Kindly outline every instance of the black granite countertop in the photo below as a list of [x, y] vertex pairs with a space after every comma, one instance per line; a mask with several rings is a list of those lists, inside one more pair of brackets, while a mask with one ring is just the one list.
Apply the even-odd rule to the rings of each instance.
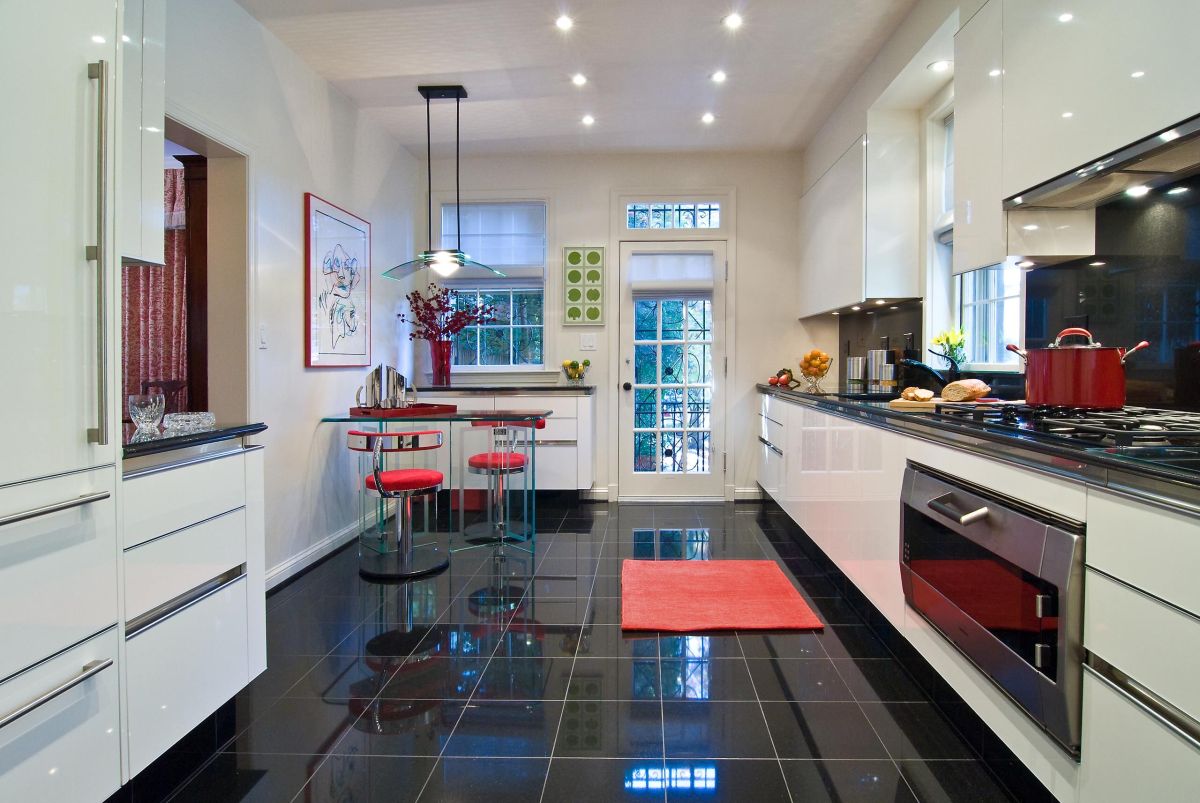
[[1107, 447], [1084, 444], [1032, 431], [1020, 431], [1003, 425], [937, 414], [892, 409], [886, 402], [846, 399], [834, 394], [817, 395], [759, 384], [757, 390], [787, 400], [823, 408], [840, 415], [861, 419], [886, 428], [1024, 464], [1093, 484], [1164, 499], [1200, 510], [1200, 447], [1172, 447], [1169, 461], [1165, 459], [1161, 447]]
[[516, 394], [535, 394], [595, 395], [595, 386], [587, 385], [460, 385], [448, 386], [427, 386], [417, 387], [418, 394], [428, 393], [433, 394], [459, 393], [489, 395]]
[[230, 424], [218, 423], [215, 427], [183, 431], [165, 430], [140, 431], [132, 424], [124, 424], [122, 435], [123, 458], [137, 457], [257, 434], [267, 429], [267, 425], [263, 423]]

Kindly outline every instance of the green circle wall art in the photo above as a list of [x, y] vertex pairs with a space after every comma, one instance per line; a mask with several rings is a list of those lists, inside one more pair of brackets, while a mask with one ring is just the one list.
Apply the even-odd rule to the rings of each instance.
[[564, 323], [570, 325], [602, 325], [604, 321], [604, 282], [605, 274], [604, 247], [573, 246], [564, 248], [564, 292], [565, 302]]

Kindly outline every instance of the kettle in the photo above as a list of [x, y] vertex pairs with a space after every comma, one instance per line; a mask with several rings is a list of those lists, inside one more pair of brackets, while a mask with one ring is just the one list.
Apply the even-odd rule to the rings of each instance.
[[416, 390], [408, 385], [408, 380], [393, 367], [379, 364], [367, 374], [364, 384], [356, 390], [355, 401], [357, 406], [367, 408], [405, 408], [416, 402]]

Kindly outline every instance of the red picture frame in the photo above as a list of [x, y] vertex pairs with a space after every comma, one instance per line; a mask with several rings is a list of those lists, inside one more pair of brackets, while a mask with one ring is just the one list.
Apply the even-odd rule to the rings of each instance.
[[310, 368], [362, 367], [371, 365], [371, 302], [372, 262], [370, 222], [312, 193], [305, 193], [305, 295], [304, 300], [305, 330], [305, 365]]

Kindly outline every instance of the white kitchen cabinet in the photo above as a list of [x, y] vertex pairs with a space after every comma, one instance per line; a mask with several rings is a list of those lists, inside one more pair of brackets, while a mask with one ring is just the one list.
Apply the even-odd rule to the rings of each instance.
[[1003, 113], [1003, 0], [989, 0], [955, 35], [954, 118], [955, 161], [954, 170], [954, 231], [953, 270], [954, 274], [1002, 263], [1007, 255], [1006, 230], [1002, 185]]
[[825, 312], [859, 302], [863, 297], [865, 278], [863, 269], [865, 249], [864, 225], [865, 217], [865, 137], [858, 137], [825, 173], [812, 184], [800, 200], [799, 223], [799, 316], [804, 317]]
[[[771, 498], [779, 502], [784, 479], [785, 465], [786, 429], [784, 425], [760, 413], [759, 417], [758, 446], [759, 461], [758, 472], [758, 482], [763, 491]], [[763, 406], [781, 417], [785, 410], [782, 403], [776, 403], [774, 407], [768, 409], [768, 401], [772, 398], [766, 394], [762, 394]]]
[[166, 23], [165, 0], [125, 0], [121, 44], [120, 84], [122, 93], [120, 118], [121, 136], [119, 171], [118, 250], [122, 259], [155, 264], [164, 263], [164, 172], [165, 80], [165, 33]]
[[1200, 113], [1195, 91], [1195, 77], [1200, 71], [1200, 50], [1194, 46], [1195, 31], [1200, 29], [1200, 4], [1192, 0], [1156, 0], [1147, 3], [1124, 0], [1083, 0], [1058, 6], [1039, 0], [1004, 0], [1003, 15], [1004, 78], [1003, 165], [1002, 197], [1011, 197]]
[[[115, 274], [112, 218], [114, 105], [117, 5], [101, 0], [57, 0], [53, 3], [7, 2], [0, 5], [0, 30], [10, 33], [0, 51], [0, 102], [7, 123], [0, 132], [0, 237], [15, 251], [0, 267], [0, 298], [5, 306], [0, 318], [0, 339], [5, 345], [5, 390], [0, 399], [0, 439], [7, 458], [0, 463], [0, 485], [113, 463], [118, 432], [118, 350], [115, 339]], [[89, 65], [102, 65], [107, 79], [89, 78]]]

